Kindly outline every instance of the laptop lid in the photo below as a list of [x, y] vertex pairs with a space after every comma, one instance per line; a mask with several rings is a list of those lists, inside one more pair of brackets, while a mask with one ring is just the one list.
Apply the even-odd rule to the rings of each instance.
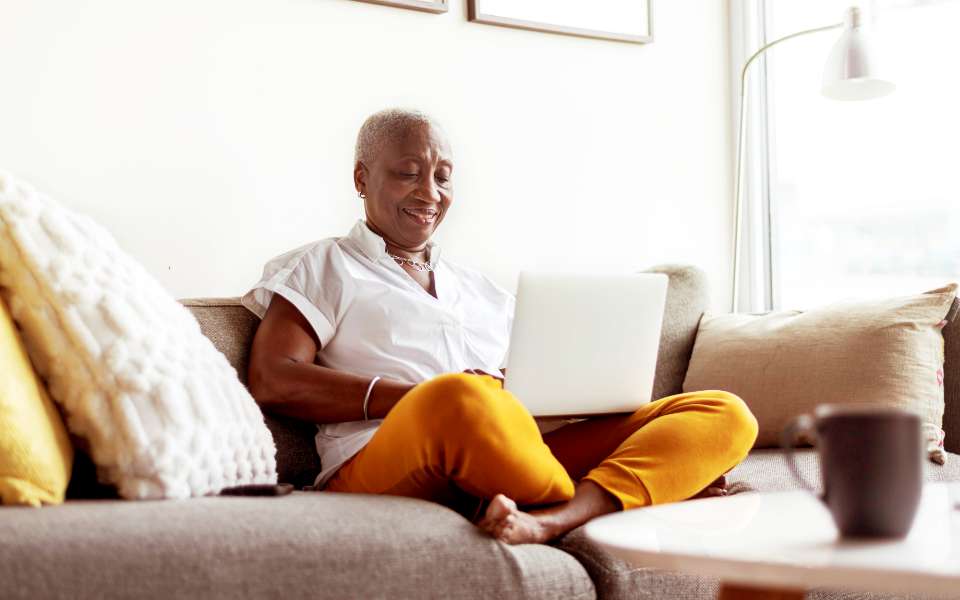
[[520, 272], [516, 308], [512, 329], [504, 387], [518, 398], [534, 416], [569, 416], [633, 411], [651, 400], [668, 280], [665, 274], [552, 274]]

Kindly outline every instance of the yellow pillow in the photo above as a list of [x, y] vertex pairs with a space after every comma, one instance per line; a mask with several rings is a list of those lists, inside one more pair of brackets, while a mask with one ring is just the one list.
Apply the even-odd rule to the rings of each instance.
[[48, 396], [43, 383], [35, 373], [5, 302], [0, 297], [0, 504], [13, 504], [39, 506], [43, 503], [62, 504], [70, 477], [74, 455], [70, 440], [58, 410]]

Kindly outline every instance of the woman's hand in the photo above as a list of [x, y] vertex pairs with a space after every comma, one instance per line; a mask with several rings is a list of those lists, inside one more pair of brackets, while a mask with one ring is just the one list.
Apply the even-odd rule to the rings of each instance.
[[493, 374], [480, 369], [465, 369], [463, 373], [478, 375], [482, 376], [484, 375], [492, 377], [497, 380], [502, 384], [504, 381], [504, 377], [499, 374]]

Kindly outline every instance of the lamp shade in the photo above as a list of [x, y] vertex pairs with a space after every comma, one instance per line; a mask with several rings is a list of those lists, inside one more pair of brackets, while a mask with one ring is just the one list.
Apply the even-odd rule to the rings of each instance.
[[896, 85], [878, 75], [876, 56], [871, 52], [869, 34], [861, 24], [861, 14], [857, 8], [850, 8], [846, 15], [843, 33], [830, 52], [823, 74], [822, 92], [824, 96], [838, 100], [863, 100], [881, 97], [889, 94], [895, 90]]

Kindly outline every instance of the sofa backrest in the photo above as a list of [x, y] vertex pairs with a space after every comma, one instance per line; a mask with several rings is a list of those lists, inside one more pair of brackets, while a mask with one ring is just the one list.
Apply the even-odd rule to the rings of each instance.
[[652, 398], [656, 399], [682, 392], [682, 387], [693, 349], [700, 320], [708, 305], [708, 285], [705, 273], [696, 267], [685, 265], [664, 264], [652, 267], [646, 271], [666, 274], [669, 278], [668, 288]]
[[945, 345], [944, 381], [945, 403], [945, 410], [943, 422], [943, 428], [946, 434], [945, 449], [950, 452], [960, 453], [960, 316], [956, 316], [942, 331]]

